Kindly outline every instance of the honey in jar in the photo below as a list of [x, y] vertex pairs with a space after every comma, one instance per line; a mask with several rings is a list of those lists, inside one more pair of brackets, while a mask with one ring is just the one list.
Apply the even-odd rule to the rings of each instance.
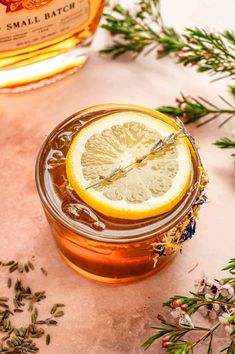
[[48, 137], [42, 147], [38, 157], [36, 168], [36, 180], [43, 207], [57, 245], [65, 262], [81, 274], [92, 279], [109, 283], [124, 283], [139, 280], [157, 272], [171, 261], [186, 240], [190, 239], [195, 232], [196, 220], [200, 206], [205, 200], [204, 190], [206, 179], [202, 164], [193, 138], [187, 134], [183, 124], [156, 111], [141, 106], [108, 104], [92, 107], [76, 113], [57, 126]]

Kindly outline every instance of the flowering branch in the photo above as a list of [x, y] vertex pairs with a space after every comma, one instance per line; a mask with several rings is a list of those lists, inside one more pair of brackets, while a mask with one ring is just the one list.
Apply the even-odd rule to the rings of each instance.
[[[100, 52], [108, 54], [115, 58], [124, 54], [129, 53], [133, 54], [134, 58], [144, 51], [145, 55], [155, 50], [157, 58], [161, 58], [168, 55], [172, 54], [177, 58], [177, 62], [181, 63], [185, 66], [191, 65], [196, 67], [198, 72], [206, 72], [215, 77], [214, 81], [221, 78], [235, 78], [235, 33], [231, 31], [226, 30], [220, 33], [211, 32], [198, 28], [186, 28], [182, 35], [176, 32], [174, 28], [166, 27], [162, 19], [160, 8], [160, 0], [138, 0], [137, 5], [129, 9], [119, 4], [112, 6], [108, 3], [104, 17], [104, 23], [102, 27], [108, 31], [114, 38], [113, 43]], [[222, 115], [224, 119], [220, 126], [222, 126], [233, 118], [235, 114], [235, 107], [231, 103], [220, 97], [226, 104], [226, 108], [221, 108], [201, 97], [197, 98], [189, 97], [185, 97], [182, 93], [182, 97], [177, 102], [177, 106], [163, 106], [157, 109], [164, 113], [180, 117], [187, 123], [194, 122], [200, 120], [198, 125], [201, 126], [216, 119]], [[213, 143], [221, 148], [229, 148], [235, 142], [227, 143], [229, 139], [225, 138]], [[231, 93], [235, 95], [235, 85], [229, 87]], [[208, 118], [202, 122], [202, 118], [208, 116]]]
[[[235, 106], [221, 96], [219, 96], [221, 100], [227, 106], [223, 107], [219, 107], [202, 97], [196, 97], [186, 96], [181, 92], [181, 97], [176, 99], [176, 106], [161, 106], [156, 109], [163, 113], [168, 114], [174, 117], [180, 117], [186, 124], [191, 123], [198, 122], [197, 126], [199, 127], [204, 125], [217, 119], [220, 117], [224, 117], [223, 121], [218, 126], [221, 127], [227, 123], [235, 117]], [[224, 149], [235, 148], [235, 141], [234, 141], [226, 137], [221, 139], [214, 142], [213, 144], [218, 147]], [[235, 156], [233, 153], [232, 156]]]
[[[196, 97], [186, 96], [181, 92], [181, 97], [176, 99], [176, 106], [161, 106], [156, 109], [163, 113], [168, 114], [175, 117], [180, 117], [186, 124], [195, 122], [199, 121], [198, 126], [202, 126], [216, 119], [222, 115], [225, 117], [224, 121], [218, 126], [220, 127], [225, 124], [235, 116], [235, 106], [234, 106], [224, 98], [221, 96], [219, 96], [221, 100], [225, 103], [227, 107], [223, 108], [219, 107], [202, 97], [194, 98]], [[201, 121], [201, 118], [205, 117], [208, 116], [208, 119]]]
[[[235, 258], [229, 261], [229, 264], [222, 270], [228, 270], [232, 276], [221, 280], [215, 280], [211, 281], [204, 276], [200, 280], [195, 283], [195, 292], [190, 292], [191, 296], [173, 296], [162, 305], [171, 309], [171, 315], [177, 323], [165, 320], [162, 315], [158, 315], [158, 319], [161, 323], [162, 327], [151, 327], [158, 332], [147, 339], [143, 345], [145, 351], [157, 340], [161, 338], [162, 342], [162, 347], [165, 348], [167, 353], [173, 354], [191, 354], [196, 346], [200, 343], [208, 339], [208, 346], [207, 353], [212, 353], [213, 347], [213, 339], [215, 334], [219, 327], [223, 327], [230, 341], [227, 347], [222, 348], [221, 352], [225, 352], [231, 354], [235, 352]], [[204, 316], [215, 322], [212, 326], [208, 328], [195, 325], [191, 316], [196, 312], [200, 312]], [[203, 334], [191, 342], [186, 335], [192, 332], [203, 332]]]

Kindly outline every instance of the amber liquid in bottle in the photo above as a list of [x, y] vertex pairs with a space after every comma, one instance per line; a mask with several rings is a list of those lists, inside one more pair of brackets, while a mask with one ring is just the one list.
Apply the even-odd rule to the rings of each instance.
[[75, 71], [85, 63], [89, 54], [89, 49], [95, 32], [99, 23], [105, 0], [76, 0], [72, 1], [64, 0], [19, 1], [15, 6], [15, 1], [10, 1], [0, 0], [0, 92], [4, 92], [13, 91], [18, 92], [41, 86], [55, 81]]

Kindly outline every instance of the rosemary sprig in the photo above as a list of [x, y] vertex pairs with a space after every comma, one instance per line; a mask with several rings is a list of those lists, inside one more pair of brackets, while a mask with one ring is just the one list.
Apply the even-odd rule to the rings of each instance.
[[[186, 124], [195, 122], [200, 120], [198, 126], [202, 126], [216, 119], [223, 114], [224, 119], [222, 123], [219, 124], [219, 128], [225, 124], [235, 116], [235, 106], [233, 105], [220, 95], [219, 97], [227, 107], [225, 108], [221, 108], [202, 97], [198, 97], [186, 96], [181, 92], [181, 97], [176, 99], [176, 106], [161, 106], [156, 109], [163, 113], [168, 114], [174, 117], [180, 117]], [[201, 118], [205, 117], [208, 116], [208, 119], [201, 121]]]
[[[197, 282], [196, 287], [196, 292], [190, 292], [191, 296], [173, 296], [162, 305], [171, 309], [171, 316], [178, 320], [178, 324], [165, 320], [162, 315], [158, 315], [158, 319], [161, 323], [161, 327], [151, 327], [157, 331], [154, 335], [147, 339], [143, 345], [145, 351], [157, 340], [161, 338], [163, 347], [167, 353], [174, 354], [193, 354], [196, 346], [200, 343], [208, 340], [207, 354], [213, 353], [213, 339], [215, 334], [219, 327], [223, 326], [227, 334], [230, 341], [228, 347], [221, 348], [221, 352], [225, 352], [228, 354], [234, 354], [235, 346], [235, 259], [231, 259], [228, 265], [222, 270], [228, 270], [233, 277], [223, 279], [219, 281], [217, 280], [211, 281], [204, 278]], [[207, 315], [212, 320], [217, 320], [210, 328], [194, 325], [191, 315], [202, 310], [204, 310], [204, 316]], [[188, 340], [188, 333], [204, 332], [203, 334], [194, 340]]]
[[101, 52], [110, 55], [115, 58], [126, 53], [131, 53], [135, 56], [146, 50], [146, 55], [152, 51], [156, 51], [157, 57], [161, 58], [172, 53], [176, 54], [179, 63], [181, 63], [185, 66], [189, 65], [196, 66], [198, 72], [207, 72], [212, 75], [221, 74], [220, 78], [235, 76], [235, 56], [234, 52], [235, 46], [235, 34], [231, 31], [225, 31], [221, 33], [212, 33], [200, 28], [186, 28], [184, 34], [180, 35], [173, 28], [164, 26], [161, 15], [159, 0], [139, 0], [135, 13], [134, 15], [127, 9], [119, 4], [113, 7], [107, 6], [107, 10], [104, 14], [105, 21], [102, 27], [111, 33], [115, 39], [113, 44], [103, 49]]

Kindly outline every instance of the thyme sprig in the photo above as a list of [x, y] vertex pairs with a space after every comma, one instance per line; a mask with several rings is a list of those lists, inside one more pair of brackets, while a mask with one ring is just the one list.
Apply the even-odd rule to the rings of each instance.
[[235, 77], [235, 34], [231, 31], [227, 30], [221, 33], [214, 33], [198, 28], [186, 28], [182, 35], [176, 32], [174, 28], [165, 26], [162, 19], [160, 8], [160, 1], [156, 0], [139, 0], [136, 10], [133, 15], [130, 10], [118, 4], [113, 7], [108, 5], [107, 10], [104, 14], [105, 21], [102, 27], [108, 31], [115, 39], [113, 43], [100, 52], [111, 55], [115, 58], [126, 53], [131, 53], [135, 56], [146, 50], [145, 54], [155, 51], [158, 59], [171, 54], [175, 54], [178, 62], [186, 66], [191, 65], [197, 67], [197, 72], [206, 72], [212, 75], [220, 74], [220, 78], [229, 77]]
[[[162, 315], [158, 315], [158, 319], [161, 323], [161, 326], [151, 327], [157, 331], [154, 335], [148, 338], [143, 345], [145, 351], [157, 340], [161, 338], [162, 342], [162, 347], [165, 348], [166, 352], [172, 354], [193, 354], [195, 348], [198, 344], [207, 340], [207, 353], [212, 353], [213, 349], [213, 339], [219, 327], [223, 327], [228, 336], [229, 344], [225, 348], [221, 348], [221, 352], [225, 352], [228, 354], [234, 354], [235, 346], [235, 259], [231, 259], [228, 265], [222, 270], [228, 270], [232, 277], [211, 281], [204, 277], [196, 283], [196, 292], [190, 292], [190, 296], [173, 296], [162, 305], [171, 309], [171, 314], [173, 318], [178, 320], [178, 324], [171, 321], [167, 321]], [[193, 321], [192, 315], [199, 311], [215, 323], [210, 327], [205, 327], [197, 326]], [[196, 333], [201, 332], [203, 334], [193, 340], [188, 340], [188, 333]]]
[[[197, 97], [187, 96], [181, 93], [181, 97], [176, 99], [176, 106], [161, 106], [156, 109], [163, 113], [168, 114], [174, 117], [180, 117], [186, 124], [195, 122], [199, 121], [198, 126], [202, 126], [216, 119], [223, 114], [224, 119], [222, 123], [219, 124], [219, 128], [235, 117], [235, 106], [233, 105], [223, 97], [219, 95], [219, 97], [227, 107], [219, 107], [211, 102], [202, 97]], [[208, 116], [208, 119], [201, 121], [201, 118], [205, 117]]]

